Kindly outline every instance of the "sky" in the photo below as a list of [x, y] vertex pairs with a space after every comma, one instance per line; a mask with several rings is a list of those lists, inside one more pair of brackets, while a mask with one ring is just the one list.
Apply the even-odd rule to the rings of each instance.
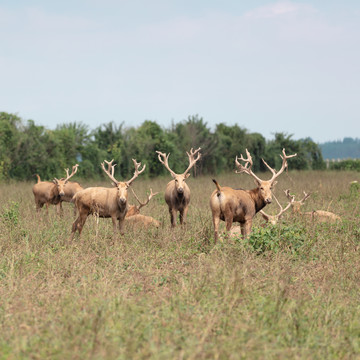
[[292, 135], [294, 139], [310, 137], [317, 143], [338, 140], [348, 137], [360, 137], [360, 0], [341, 0], [276, 1], [254, 0], [250, 1], [228, 0], [65, 0], [57, 2], [41, 0], [0, 0], [0, 111], [17, 114], [25, 121], [31, 118], [37, 124], [52, 129], [60, 124], [74, 122], [86, 124], [92, 129], [112, 121], [127, 126], [139, 126], [146, 120], [152, 120], [166, 128], [193, 115], [199, 115], [213, 131], [216, 124], [238, 125], [250, 132], [258, 132], [270, 140], [277, 131]]

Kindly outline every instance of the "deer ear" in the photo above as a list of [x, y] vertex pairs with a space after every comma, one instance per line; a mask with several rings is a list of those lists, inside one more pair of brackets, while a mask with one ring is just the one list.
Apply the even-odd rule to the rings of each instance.
[[274, 187], [277, 183], [277, 181], [275, 181], [272, 183], [272, 187]]
[[185, 179], [187, 179], [191, 174], [189, 172], [187, 175], [186, 173]]
[[58, 184], [58, 180], [59, 179], [55, 178], [53, 179], [53, 183], [57, 185]]
[[254, 179], [254, 183], [259, 187], [261, 185], [260, 181], [259, 181], [256, 179]]

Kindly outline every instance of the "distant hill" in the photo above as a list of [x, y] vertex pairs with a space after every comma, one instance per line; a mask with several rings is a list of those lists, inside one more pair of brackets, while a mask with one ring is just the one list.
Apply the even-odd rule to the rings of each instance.
[[319, 144], [322, 154], [324, 159], [346, 159], [350, 158], [355, 159], [360, 159], [360, 138], [351, 138], [347, 137], [340, 141], [336, 141], [326, 142], [322, 144]]

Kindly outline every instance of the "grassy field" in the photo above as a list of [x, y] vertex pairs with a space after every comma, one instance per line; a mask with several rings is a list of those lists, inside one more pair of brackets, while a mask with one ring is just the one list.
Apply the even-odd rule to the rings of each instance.
[[[94, 218], [89, 216], [81, 238], [68, 243], [73, 217], [71, 204], [64, 204], [65, 214], [61, 218], [56, 216], [54, 206], [47, 217], [44, 211], [36, 217], [31, 183], [1, 184], [0, 192], [0, 359], [287, 359], [360, 359], [360, 215], [359, 210], [360, 190], [356, 185], [350, 186], [349, 182], [360, 178], [359, 173], [343, 172], [291, 172], [282, 174], [274, 192], [282, 203], [287, 203], [283, 190], [289, 187], [299, 200], [304, 191], [313, 193], [303, 207], [303, 211], [330, 210], [344, 219], [338, 224], [319, 224], [310, 222], [289, 212], [277, 226], [262, 227], [263, 221], [257, 214], [252, 235], [248, 240], [229, 239], [214, 246], [209, 197], [215, 187], [210, 177], [188, 178], [192, 198], [186, 227], [172, 230], [163, 195], [168, 178], [145, 180], [140, 177], [133, 183], [136, 191], [142, 199], [150, 187], [160, 192], [141, 213], [160, 219], [163, 225], [158, 229], [127, 229], [124, 238], [113, 239], [111, 219], [100, 219], [98, 229]], [[220, 184], [236, 187], [254, 188], [250, 176], [230, 174], [216, 177]], [[268, 213], [277, 213], [276, 203], [265, 208]], [[109, 185], [105, 178], [103, 184], [81, 182], [83, 186]], [[266, 179], [269, 174], [259, 176]]]

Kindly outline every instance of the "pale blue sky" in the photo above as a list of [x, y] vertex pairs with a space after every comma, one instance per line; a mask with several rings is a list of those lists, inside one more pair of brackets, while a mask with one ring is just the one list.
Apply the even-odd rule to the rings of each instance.
[[32, 119], [38, 124], [52, 129], [58, 124], [77, 121], [86, 124], [91, 128], [112, 121], [130, 126], [140, 125], [144, 120], [153, 120], [165, 127], [198, 113], [211, 128], [220, 121], [231, 125], [236, 123], [252, 132], [259, 132], [269, 139], [275, 131], [293, 134], [295, 139], [311, 136], [316, 142], [360, 136], [360, 1], [260, 1], [218, 0], [196, 1], [145, 0], [32, 1], [0, 0], [0, 111], [16, 113], [25, 120]]

